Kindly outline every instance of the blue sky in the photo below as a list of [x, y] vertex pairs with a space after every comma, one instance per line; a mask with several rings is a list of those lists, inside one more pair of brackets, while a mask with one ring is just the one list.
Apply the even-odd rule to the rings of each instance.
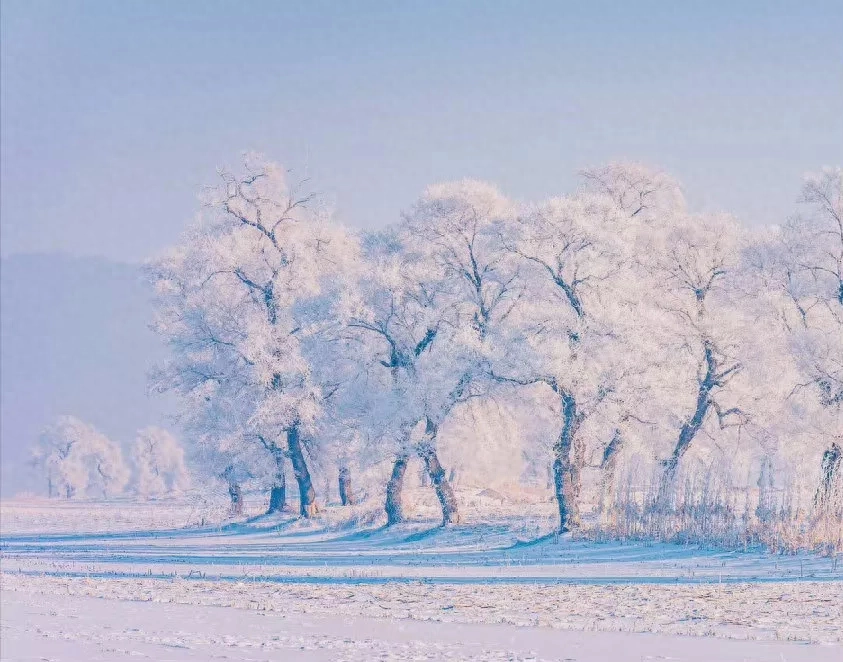
[[139, 261], [172, 243], [195, 212], [197, 190], [214, 179], [217, 165], [235, 165], [242, 150], [259, 150], [310, 177], [334, 201], [340, 218], [354, 226], [376, 227], [394, 221], [428, 183], [467, 176], [491, 180], [516, 199], [541, 198], [571, 189], [577, 168], [617, 159], [636, 159], [657, 165], [679, 176], [695, 209], [732, 211], [750, 223], [776, 222], [793, 211], [802, 172], [843, 161], [843, 2], [338, 2], [46, 2], [2, 1], [2, 253], [55, 252]]

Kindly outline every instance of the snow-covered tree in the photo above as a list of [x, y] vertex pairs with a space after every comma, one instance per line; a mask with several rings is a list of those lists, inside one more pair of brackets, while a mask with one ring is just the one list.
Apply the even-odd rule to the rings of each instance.
[[745, 356], [754, 331], [749, 325], [736, 283], [742, 239], [740, 229], [732, 219], [724, 216], [698, 216], [679, 214], [669, 219], [669, 226], [659, 225], [650, 236], [651, 242], [643, 258], [644, 266], [654, 277], [652, 285], [656, 296], [655, 307], [661, 314], [652, 331], [662, 343], [655, 387], [668, 430], [678, 428], [668, 456], [663, 463], [660, 488], [664, 500], [671, 494], [680, 462], [701, 433], [714, 438], [730, 429], [746, 425], [750, 417], [746, 393], [752, 391], [747, 381]]
[[623, 212], [627, 217], [645, 223], [667, 218], [678, 211], [685, 210], [685, 201], [679, 183], [669, 175], [639, 163], [614, 162], [604, 166], [584, 169], [581, 173], [584, 185], [583, 189], [588, 192], [609, 197]]
[[[425, 370], [430, 370], [430, 354], [445, 344], [444, 324], [450, 312], [441, 287], [430, 275], [428, 266], [408, 257], [402, 241], [407, 238], [394, 232], [367, 235], [365, 242], [365, 268], [360, 276], [358, 305], [349, 323], [349, 335], [356, 340], [361, 364], [360, 378], [367, 386], [356, 393], [368, 393], [370, 401], [359, 421], [375, 441], [381, 454], [392, 461], [393, 469], [386, 488], [385, 507], [389, 525], [403, 521], [402, 492], [408, 461], [419, 450], [413, 438], [413, 430], [425, 415]], [[455, 501], [448, 496], [450, 488], [446, 480], [438, 485], [448, 504]]]
[[106, 497], [121, 493], [129, 481], [129, 471], [123, 459], [120, 446], [91, 426], [72, 416], [62, 416], [52, 425], [45, 429], [33, 451], [34, 464], [45, 471], [48, 484], [48, 496], [60, 495], [70, 498], [87, 493], [92, 493]]
[[788, 247], [785, 257], [785, 267], [791, 275], [793, 286], [788, 292], [798, 313], [801, 324], [793, 325], [799, 330], [797, 340], [800, 344], [800, 367], [807, 380], [806, 386], [812, 389], [823, 407], [840, 412], [843, 407], [843, 167], [824, 171], [807, 177], [803, 189], [802, 202], [810, 206], [809, 214], [797, 218], [786, 227], [783, 239]]
[[319, 367], [331, 361], [333, 333], [341, 326], [336, 305], [353, 270], [357, 245], [317, 202], [316, 197], [288, 184], [283, 169], [256, 156], [248, 156], [241, 176], [221, 171], [222, 184], [207, 191], [206, 203], [197, 223], [176, 248], [152, 266], [152, 275], [159, 292], [159, 314], [156, 326], [173, 349], [173, 360], [160, 371], [158, 386], [174, 389], [184, 396], [185, 421], [195, 434], [220, 446], [257, 446], [276, 463], [276, 475], [283, 476], [284, 461], [289, 456], [299, 488], [301, 515], [312, 516], [317, 510], [315, 493], [307, 463], [307, 447], [316, 441], [311, 436], [332, 388], [330, 370]]
[[425, 289], [438, 288], [445, 308], [436, 345], [424, 358], [425, 371], [420, 374], [424, 405], [423, 431], [417, 446], [443, 507], [443, 520], [456, 519], [456, 500], [437, 453], [437, 440], [439, 429], [457, 407], [468, 400], [488, 394], [488, 357], [500, 340], [504, 324], [516, 307], [522, 292], [517, 262], [505, 248], [505, 234], [513, 221], [516, 207], [494, 187], [471, 179], [431, 186], [407, 214], [402, 228], [405, 235], [405, 248], [410, 258], [426, 268]]
[[561, 532], [578, 527], [582, 469], [596, 449], [602, 452], [607, 471], [611, 471], [622, 443], [621, 423], [639, 414], [632, 402], [642, 389], [629, 387], [630, 374], [641, 375], [635, 361], [643, 352], [633, 341], [645, 338], [637, 331], [635, 300], [640, 284], [630, 262], [636, 247], [634, 230], [642, 220], [633, 218], [643, 209], [640, 195], [635, 197], [638, 206], [631, 213], [602, 188], [525, 207], [507, 241], [509, 251], [519, 259], [527, 291], [510, 325], [511, 335], [499, 348], [499, 355], [491, 364], [495, 379], [502, 384], [543, 385], [555, 395], [561, 421], [558, 436], [552, 447], [552, 465]]
[[[784, 440], [779, 449], [791, 470], [812, 475], [819, 484], [816, 488], [817, 507], [824, 507], [828, 500], [825, 495], [843, 493], [843, 475], [835, 458], [843, 441], [843, 168], [827, 168], [821, 172], [806, 176], [800, 200], [807, 208], [807, 212], [794, 217], [782, 226], [767, 232], [748, 250], [748, 259], [759, 281], [758, 289], [777, 312], [779, 325], [787, 335], [787, 344], [778, 358], [779, 378], [787, 388], [787, 398], [782, 403], [778, 436]], [[835, 507], [843, 513], [843, 497]]]
[[190, 477], [185, 464], [184, 450], [173, 435], [167, 430], [153, 426], [139, 430], [131, 448], [131, 456], [135, 469], [135, 489], [139, 495], [146, 497], [172, 492], [181, 492], [190, 485]]
[[438, 430], [457, 405], [479, 394], [483, 379], [483, 348], [517, 299], [517, 278], [501, 240], [501, 230], [513, 206], [490, 185], [468, 180], [430, 187], [416, 203], [394, 234], [372, 238], [368, 261], [372, 267], [364, 289], [360, 310], [351, 323], [372, 350], [382, 371], [378, 377], [391, 404], [386, 410], [391, 412], [394, 464], [386, 492], [386, 508], [389, 524], [402, 520], [401, 489], [409, 456], [415, 453], [422, 460], [438, 497], [445, 524], [460, 520], [457, 501], [437, 449]]

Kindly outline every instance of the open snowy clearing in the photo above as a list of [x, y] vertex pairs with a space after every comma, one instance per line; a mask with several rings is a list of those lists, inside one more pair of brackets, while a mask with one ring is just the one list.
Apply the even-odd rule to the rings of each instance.
[[469, 523], [442, 529], [431, 522], [417, 522], [389, 529], [331, 524], [330, 513], [320, 522], [301, 522], [289, 516], [257, 517], [221, 525], [183, 526], [190, 504], [62, 504], [51, 514], [49, 502], [6, 502], [2, 504], [2, 590], [3, 659], [112, 660], [134, 653], [154, 659], [322, 660], [413, 659], [690, 660], [838, 660], [843, 651], [843, 562], [813, 555], [777, 556], [758, 551], [724, 552], [685, 546], [632, 542], [594, 542], [549, 536], [535, 539], [522, 522], [507, 516], [474, 518]]

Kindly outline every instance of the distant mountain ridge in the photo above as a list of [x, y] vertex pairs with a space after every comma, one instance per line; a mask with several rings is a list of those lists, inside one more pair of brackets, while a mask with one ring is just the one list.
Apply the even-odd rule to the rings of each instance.
[[147, 394], [147, 375], [150, 368], [165, 357], [165, 348], [148, 326], [152, 318], [151, 288], [145, 283], [139, 265], [113, 262], [100, 258], [80, 258], [63, 255], [19, 254], [0, 260], [0, 495], [7, 497], [24, 490], [43, 492], [45, 488], [28, 467], [29, 449], [43, 428], [59, 415], [72, 414], [98, 427], [105, 434], [126, 446], [139, 428], [151, 424], [167, 425], [169, 402], [165, 397]]

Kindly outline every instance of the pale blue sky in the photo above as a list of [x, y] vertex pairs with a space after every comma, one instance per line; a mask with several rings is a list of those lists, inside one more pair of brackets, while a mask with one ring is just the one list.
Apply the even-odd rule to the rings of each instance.
[[139, 261], [172, 242], [195, 211], [197, 189], [213, 180], [216, 165], [235, 164], [242, 150], [257, 149], [310, 176], [335, 201], [340, 217], [353, 226], [377, 226], [393, 221], [429, 182], [466, 176], [489, 179], [517, 199], [544, 197], [571, 189], [577, 168], [620, 158], [641, 160], [661, 166], [681, 178], [694, 208], [733, 211], [750, 223], [775, 222], [792, 211], [802, 172], [843, 161], [843, 2], [435, 2], [43, 2], [2, 0], [2, 254], [53, 251]]

